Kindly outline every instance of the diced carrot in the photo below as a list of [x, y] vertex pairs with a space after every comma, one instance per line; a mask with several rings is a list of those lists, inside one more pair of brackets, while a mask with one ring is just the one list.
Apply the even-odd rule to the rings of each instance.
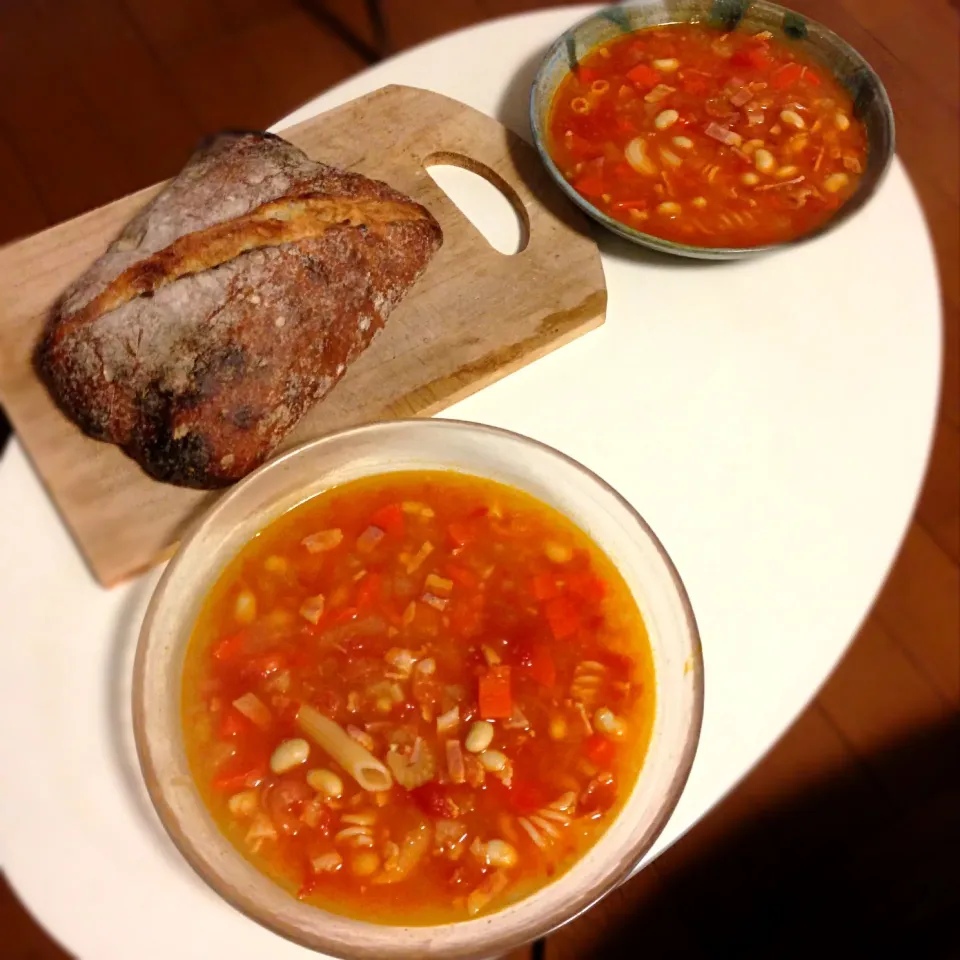
[[567, 575], [564, 580], [566, 586], [571, 593], [589, 602], [598, 602], [606, 596], [606, 584], [601, 578], [588, 571], [579, 571]]
[[496, 666], [491, 668], [479, 678], [478, 695], [479, 710], [482, 719], [507, 719], [511, 717], [513, 709], [510, 676], [510, 666]]
[[448, 563], [444, 568], [444, 572], [447, 577], [455, 583], [467, 589], [472, 590], [478, 586], [479, 580], [478, 576], [470, 570], [460, 565], [453, 563]]
[[530, 642], [522, 646], [519, 653], [520, 662], [526, 674], [544, 687], [553, 688], [556, 682], [556, 666], [552, 655], [548, 647], [544, 643]]
[[580, 177], [573, 182], [573, 186], [577, 191], [585, 196], [592, 197], [600, 196], [607, 191], [606, 183], [600, 176], [588, 174]]
[[218, 641], [212, 648], [211, 652], [213, 657], [218, 660], [223, 662], [227, 662], [235, 659], [244, 653], [246, 634], [242, 631], [236, 633], [230, 634]]
[[223, 739], [231, 738], [242, 734], [250, 730], [250, 725], [248, 720], [231, 705], [223, 711], [219, 728], [219, 736]]
[[781, 90], [788, 88], [799, 80], [803, 74], [803, 68], [795, 62], [791, 62], [783, 65], [774, 72], [771, 77], [771, 82], [774, 88]]
[[638, 86], [651, 88], [660, 82], [661, 77], [657, 70], [641, 62], [626, 73], [626, 78]]
[[384, 506], [375, 511], [370, 519], [370, 524], [383, 530], [388, 534], [396, 536], [402, 536], [405, 528], [402, 506], [398, 503], [392, 503]]
[[548, 601], [545, 606], [545, 614], [555, 639], [560, 640], [573, 635], [580, 627], [580, 615], [577, 607], [567, 596], [559, 596]]
[[377, 602], [382, 596], [383, 577], [380, 573], [368, 572], [359, 583], [354, 602], [358, 611], [365, 610]]
[[472, 525], [460, 522], [451, 522], [447, 528], [447, 534], [451, 541], [457, 546], [464, 546], [473, 541], [476, 536], [476, 532]]
[[586, 755], [592, 763], [601, 768], [608, 767], [616, 754], [616, 748], [613, 742], [599, 734], [594, 733], [585, 740], [583, 748]]
[[532, 584], [532, 592], [535, 598], [539, 601], [548, 600], [559, 595], [560, 591], [555, 575], [547, 574], [539, 574], [533, 577]]

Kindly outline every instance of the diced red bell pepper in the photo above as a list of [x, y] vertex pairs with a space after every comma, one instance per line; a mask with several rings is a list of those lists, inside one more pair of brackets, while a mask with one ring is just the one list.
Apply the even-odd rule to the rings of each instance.
[[386, 533], [395, 536], [402, 536], [405, 529], [404, 517], [401, 505], [397, 503], [392, 503], [384, 506], [375, 511], [370, 519], [370, 525], [380, 528]]
[[482, 719], [507, 719], [511, 717], [513, 710], [510, 670], [510, 666], [492, 666], [484, 675], [480, 676], [478, 684], [478, 701], [480, 714]]
[[612, 742], [601, 735], [595, 733], [585, 740], [583, 749], [590, 761], [600, 768], [608, 768], [616, 753], [616, 747]]
[[680, 84], [681, 88], [685, 93], [698, 96], [706, 93], [709, 88], [706, 78], [696, 75], [683, 75], [680, 80]]
[[476, 531], [471, 524], [456, 521], [451, 523], [447, 527], [447, 532], [449, 539], [453, 542], [455, 546], [461, 547], [467, 545], [475, 539], [476, 535]]
[[626, 77], [637, 86], [645, 88], [651, 88], [660, 82], [661, 76], [658, 71], [644, 63], [637, 65], [627, 72]]
[[774, 72], [771, 77], [771, 82], [774, 88], [780, 90], [784, 90], [791, 86], [799, 80], [803, 74], [803, 67], [795, 62], [791, 62], [783, 65]]
[[566, 596], [559, 596], [548, 601], [545, 606], [545, 615], [555, 639], [561, 640], [571, 636], [580, 628], [580, 614], [576, 605]]

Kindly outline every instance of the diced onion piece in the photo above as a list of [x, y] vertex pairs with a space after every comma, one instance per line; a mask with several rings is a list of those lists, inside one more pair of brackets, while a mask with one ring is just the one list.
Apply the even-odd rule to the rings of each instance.
[[672, 201], [667, 201], [658, 205], [656, 209], [659, 214], [663, 216], [674, 217], [679, 215], [682, 211], [680, 204]]
[[421, 546], [417, 553], [412, 557], [408, 557], [405, 566], [407, 574], [411, 574], [415, 572], [433, 551], [433, 544], [426, 540]]
[[449, 596], [453, 588], [453, 581], [439, 576], [430, 572], [426, 578], [425, 583], [425, 587], [432, 593], [442, 597]]
[[445, 736], [451, 734], [457, 729], [460, 720], [459, 711], [459, 706], [454, 706], [453, 708], [437, 717], [436, 726], [438, 735]]
[[419, 516], [426, 519], [433, 518], [435, 514], [434, 510], [427, 505], [420, 502], [410, 501], [405, 501], [400, 505], [404, 513], [411, 515]]
[[330, 529], [317, 532], [308, 536], [301, 541], [302, 545], [312, 554], [330, 551], [336, 548], [343, 541], [343, 535], [341, 529]]
[[474, 916], [487, 906], [490, 901], [505, 889], [509, 882], [506, 874], [498, 870], [484, 878], [480, 885], [467, 896], [467, 911], [470, 916]]
[[233, 706], [259, 728], [265, 730], [271, 725], [272, 717], [269, 710], [253, 692], [248, 692], [233, 701]]
[[738, 134], [728, 128], [714, 122], [710, 122], [706, 127], [704, 131], [706, 135], [725, 145], [732, 146], [740, 146], [742, 142], [742, 137]]
[[663, 58], [661, 59], [656, 59], [652, 61], [652, 66], [656, 69], [662, 72], [672, 72], [677, 70], [680, 65], [679, 60], [675, 58]]
[[655, 176], [658, 172], [656, 166], [647, 154], [647, 143], [642, 137], [636, 137], [627, 144], [624, 151], [624, 157], [632, 169], [641, 174]]
[[323, 594], [318, 594], [314, 596], [307, 598], [301, 606], [299, 610], [300, 615], [313, 624], [316, 625], [324, 614], [325, 599]]
[[427, 592], [421, 597], [421, 601], [427, 605], [441, 612], [445, 610], [450, 601], [446, 598], [439, 597], [431, 593]]
[[343, 861], [339, 853], [332, 851], [311, 859], [311, 867], [314, 873], [330, 873], [338, 871], [342, 867]]
[[358, 551], [367, 553], [373, 550], [385, 537], [385, 531], [376, 526], [372, 525], [366, 528], [356, 541], [356, 546]]
[[246, 790], [233, 795], [228, 799], [228, 808], [231, 814], [238, 817], [251, 817], [257, 812], [258, 806], [258, 795], [256, 790]]
[[663, 84], [657, 84], [654, 88], [647, 93], [644, 97], [645, 102], [652, 103], [660, 102], [673, 93], [676, 92], [676, 88]]
[[448, 773], [452, 782], [456, 784], [463, 784], [466, 780], [466, 771], [464, 759], [460, 742], [455, 739], [447, 739], [445, 745]]

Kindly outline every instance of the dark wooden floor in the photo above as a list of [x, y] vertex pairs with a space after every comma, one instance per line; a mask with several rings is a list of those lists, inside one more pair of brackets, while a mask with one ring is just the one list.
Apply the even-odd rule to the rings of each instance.
[[[958, 159], [960, 80], [957, 3], [936, 0], [792, 0], [792, 5], [830, 25], [854, 44], [881, 73], [896, 109], [901, 154], [919, 193], [935, 240], [942, 277], [946, 352], [943, 400], [928, 476], [903, 548], [877, 604], [834, 676], [770, 755], [700, 825], [633, 881], [537, 949], [550, 960], [602, 957], [783, 957], [846, 954], [855, 957], [960, 957], [960, 728], [960, 253]], [[0, 0], [0, 243], [31, 232], [175, 173], [201, 135], [220, 127], [265, 127], [326, 87], [364, 67], [381, 37], [357, 0]], [[533, 0], [382, 0], [386, 45], [393, 51], [485, 18], [551, 5]], [[6, 890], [0, 889], [0, 956], [14, 960], [53, 960], [64, 956]], [[351, 40], [329, 14], [337, 14], [357, 35]]]

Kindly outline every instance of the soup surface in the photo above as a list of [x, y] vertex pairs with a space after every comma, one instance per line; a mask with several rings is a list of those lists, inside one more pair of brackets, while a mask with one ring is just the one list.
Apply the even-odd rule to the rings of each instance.
[[748, 247], [788, 241], [818, 228], [853, 194], [866, 163], [867, 143], [864, 125], [854, 117], [851, 96], [829, 72], [804, 58], [800, 50], [765, 33], [723, 33], [699, 24], [680, 24], [638, 31], [591, 51], [560, 85], [550, 112], [548, 150], [564, 176], [589, 202], [617, 220], [661, 238], [703, 247]]
[[655, 686], [647, 632], [632, 596], [612, 563], [585, 534], [556, 511], [521, 492], [483, 479], [445, 472], [392, 473], [349, 483], [309, 500], [262, 531], [226, 568], [202, 610], [187, 652], [183, 686], [183, 727], [189, 761], [201, 794], [222, 831], [258, 867], [295, 895], [327, 909], [375, 922], [421, 924], [456, 921], [505, 906], [545, 885], [587, 851], [611, 821], [633, 787], [647, 748], [654, 711]]

